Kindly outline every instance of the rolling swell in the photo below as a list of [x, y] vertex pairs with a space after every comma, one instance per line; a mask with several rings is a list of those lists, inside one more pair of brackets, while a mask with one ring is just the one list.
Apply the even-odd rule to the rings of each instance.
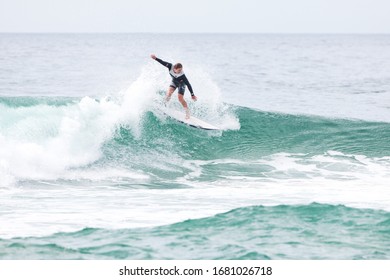
[[13, 108], [26, 107], [31, 107], [41, 105], [47, 105], [56, 107], [60, 106], [64, 106], [75, 103], [79, 101], [77, 98], [67, 97], [55, 97], [44, 96], [46, 97], [41, 96], [35, 97], [31, 96], [27, 96], [11, 97], [0, 96], [0, 105], [1, 105]]
[[186, 221], [161, 227], [115, 230], [87, 228], [78, 232], [66, 233], [58, 233], [50, 236], [35, 238], [16, 238], [0, 241], [0, 245], [4, 249], [0, 254], [0, 259], [12, 259], [21, 255], [19, 251], [23, 251], [23, 258], [32, 259], [192, 259], [386, 259], [390, 258], [390, 214], [386, 211], [348, 208], [342, 205], [314, 204], [293, 206], [283, 205], [270, 207], [256, 206], [240, 208], [211, 217]]

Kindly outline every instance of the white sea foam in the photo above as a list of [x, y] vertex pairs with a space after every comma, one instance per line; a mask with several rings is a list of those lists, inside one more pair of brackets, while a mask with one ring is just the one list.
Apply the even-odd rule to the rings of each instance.
[[[52, 180], [67, 177], [63, 174], [72, 169], [86, 166], [93, 163], [102, 157], [101, 148], [104, 142], [112, 137], [116, 128], [120, 125], [129, 129], [135, 138], [142, 137], [143, 117], [146, 111], [157, 111], [164, 96], [155, 94], [169, 83], [161, 82], [163, 74], [168, 75], [152, 61], [143, 68], [140, 75], [127, 89], [108, 97], [102, 98], [98, 100], [87, 96], [77, 102], [62, 106], [37, 105], [29, 107], [9, 107], [2, 105], [0, 128], [0, 157], [1, 161], [0, 172], [1, 179], [0, 186], [8, 186], [20, 180]], [[221, 100], [219, 90], [209, 77], [204, 75], [198, 78], [204, 81], [204, 92], [198, 94], [199, 100], [196, 104], [189, 101], [193, 115], [200, 116], [208, 120], [213, 120], [224, 129], [239, 129], [239, 123], [237, 117]], [[174, 106], [179, 106], [177, 99], [173, 97], [172, 102]], [[203, 72], [197, 69], [196, 73]]]
[[[322, 155], [309, 157], [303, 154], [278, 153], [252, 162], [236, 160], [187, 161], [183, 163], [191, 172], [175, 180], [166, 183], [179, 185], [186, 188], [164, 188], [132, 187], [117, 185], [104, 185], [105, 175], [98, 173], [111, 174], [113, 180], [128, 182], [150, 183], [151, 178], [146, 174], [114, 169], [107, 170], [99, 169], [70, 174], [64, 179], [77, 180], [81, 178], [94, 181], [94, 184], [75, 185], [71, 182], [64, 182], [59, 186], [40, 186], [4, 189], [0, 198], [3, 213], [0, 217], [0, 223], [8, 226], [0, 228], [0, 237], [7, 238], [18, 236], [40, 236], [62, 231], [67, 232], [79, 230], [86, 227], [116, 229], [121, 228], [148, 227], [174, 223], [189, 219], [207, 217], [239, 207], [255, 205], [271, 206], [284, 204], [288, 205], [307, 204], [314, 202], [336, 205], [340, 204], [356, 208], [366, 208], [389, 211], [390, 191], [389, 185], [390, 177], [390, 161], [389, 157], [373, 158], [330, 151]], [[251, 171], [259, 167], [257, 175], [224, 171], [212, 180], [201, 180], [202, 172], [210, 165], [239, 165], [252, 165]]]
[[[96, 161], [101, 155], [100, 148], [102, 143], [111, 135], [116, 123], [116, 106], [103, 101], [99, 102], [86, 96], [79, 103], [62, 107], [39, 106], [30, 107], [28, 111], [34, 111], [38, 117], [31, 117], [25, 108], [13, 108], [8, 110], [8, 114], [3, 122], [11, 122], [10, 126], [1, 131], [0, 144], [0, 157], [3, 162], [3, 167], [9, 175], [17, 179], [53, 179], [59, 176], [69, 168], [82, 166]], [[20, 120], [12, 122], [13, 116], [19, 116]]]

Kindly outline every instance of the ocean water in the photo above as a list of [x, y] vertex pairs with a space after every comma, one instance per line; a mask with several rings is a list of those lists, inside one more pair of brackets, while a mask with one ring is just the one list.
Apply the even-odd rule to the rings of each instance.
[[[390, 259], [390, 35], [145, 34], [0, 34], [0, 259]], [[170, 62], [181, 62], [198, 98], [198, 102], [191, 102], [186, 94], [192, 114], [220, 127], [221, 131], [201, 131], [168, 119], [159, 109], [170, 79], [166, 69], [148, 57], [152, 53]], [[174, 93], [170, 106], [181, 109]]]

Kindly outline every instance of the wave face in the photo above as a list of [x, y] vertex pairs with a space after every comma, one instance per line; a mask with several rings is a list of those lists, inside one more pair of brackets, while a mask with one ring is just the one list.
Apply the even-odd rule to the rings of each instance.
[[240, 208], [208, 218], [189, 220], [167, 226], [139, 229], [110, 230], [86, 228], [78, 232], [66, 233], [58, 233], [51, 236], [36, 238], [0, 240], [0, 245], [3, 249], [0, 255], [2, 259], [19, 258], [22, 250], [26, 259], [165, 259], [388, 259], [390, 255], [390, 213], [383, 211], [350, 208], [339, 205], [312, 204], [304, 206], [291, 206], [283, 205], [271, 207], [257, 206]]
[[188, 171], [188, 163], [203, 167], [198, 179], [208, 175], [208, 180], [228, 175], [237, 176], [261, 175], [272, 173], [272, 164], [267, 166], [278, 158], [293, 161], [305, 169], [313, 167], [313, 171], [323, 169], [331, 169], [337, 172], [349, 171], [357, 176], [361, 171], [379, 167], [388, 177], [390, 127], [388, 123], [351, 120], [329, 119], [312, 116], [282, 114], [257, 111], [249, 108], [224, 105], [224, 111], [217, 112], [213, 119], [226, 129], [219, 133], [205, 132], [190, 128], [167, 118], [160, 113], [155, 105], [134, 111], [126, 110], [126, 104], [121, 105], [108, 99], [97, 100], [87, 97], [81, 99], [61, 98], [19, 98], [4, 97], [0, 99], [1, 112], [0, 133], [2, 168], [3, 176], [9, 178], [10, 182], [29, 180], [54, 180], [63, 178], [66, 171], [80, 169], [121, 167], [128, 170], [140, 170], [146, 175], [161, 179], [168, 178], [177, 178]]

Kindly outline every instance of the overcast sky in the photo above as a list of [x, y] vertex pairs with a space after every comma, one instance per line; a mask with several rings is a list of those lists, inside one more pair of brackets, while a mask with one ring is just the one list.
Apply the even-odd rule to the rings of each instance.
[[201, 32], [235, 32], [276, 33], [390, 33], [390, 0], [0, 0], [0, 32], [168, 32], [172, 33]]

